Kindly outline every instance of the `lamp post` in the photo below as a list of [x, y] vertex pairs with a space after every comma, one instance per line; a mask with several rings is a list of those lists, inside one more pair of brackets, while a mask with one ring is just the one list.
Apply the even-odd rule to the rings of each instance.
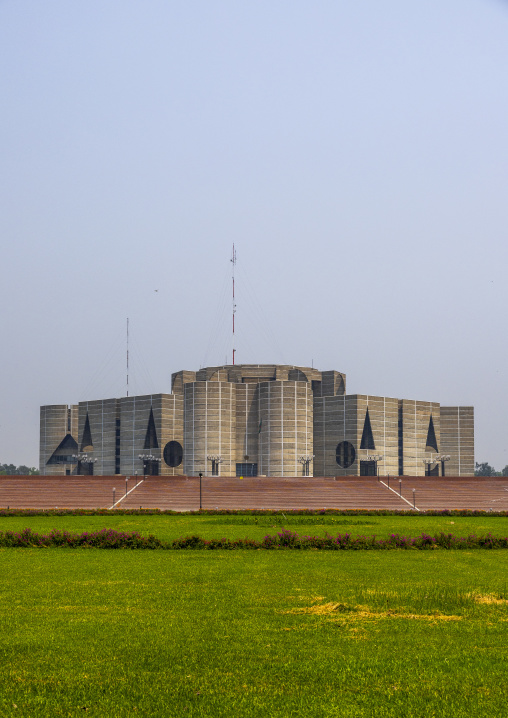
[[309, 466], [310, 468], [310, 463], [313, 459], [315, 455], [307, 454], [306, 455], [302, 455], [298, 457], [298, 462], [302, 464], [302, 475], [306, 477], [310, 476]]
[[202, 472], [199, 472], [199, 497], [200, 497], [199, 501], [199, 505], [200, 511], [202, 508]]
[[425, 475], [430, 477], [431, 465], [436, 462], [434, 462], [432, 458], [425, 458], [424, 457], [423, 462], [425, 466]]
[[205, 458], [212, 463], [212, 476], [219, 476], [219, 468], [220, 464], [224, 461], [223, 457], [220, 455], [210, 454]]
[[431, 467], [441, 461], [441, 477], [445, 476], [445, 462], [451, 459], [450, 455], [438, 454], [435, 457], [431, 454], [430, 458], [423, 459], [423, 461], [426, 466], [426, 475], [429, 476], [431, 475]]
[[444, 477], [445, 475], [445, 462], [449, 461], [452, 457], [450, 455], [438, 454], [436, 457], [436, 461], [440, 461], [441, 463], [441, 476]]

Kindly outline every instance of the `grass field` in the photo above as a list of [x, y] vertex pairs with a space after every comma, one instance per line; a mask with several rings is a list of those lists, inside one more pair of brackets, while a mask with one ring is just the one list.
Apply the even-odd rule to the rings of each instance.
[[[395, 717], [428, 716], [461, 718], [507, 716], [508, 551], [272, 552], [258, 551], [202, 552], [0, 549], [0, 640], [2, 663], [0, 674], [0, 716], [226, 716]], [[267, 517], [222, 516], [217, 517], [14, 517], [0, 520], [0, 530], [30, 527], [41, 532], [56, 528], [80, 531], [108, 527], [152, 533], [166, 539], [197, 532], [203, 536], [256, 537], [273, 530], [274, 524], [260, 525]], [[506, 533], [506, 518], [432, 517], [337, 517], [350, 523], [311, 523], [320, 517], [288, 517], [305, 520], [305, 524], [283, 523], [296, 531], [388, 534], [393, 531], [410, 534], [443, 530]]]

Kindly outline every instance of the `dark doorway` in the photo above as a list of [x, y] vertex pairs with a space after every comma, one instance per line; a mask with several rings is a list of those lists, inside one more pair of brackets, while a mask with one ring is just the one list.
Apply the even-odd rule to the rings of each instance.
[[77, 470], [77, 475], [94, 475], [94, 463], [92, 462], [78, 461]]
[[258, 475], [258, 467], [257, 463], [236, 463], [236, 476], [238, 477], [242, 476], [247, 477], [254, 477]]
[[360, 476], [377, 476], [377, 463], [374, 461], [360, 461]]
[[146, 476], [159, 476], [159, 461], [145, 460], [143, 462], [143, 474]]

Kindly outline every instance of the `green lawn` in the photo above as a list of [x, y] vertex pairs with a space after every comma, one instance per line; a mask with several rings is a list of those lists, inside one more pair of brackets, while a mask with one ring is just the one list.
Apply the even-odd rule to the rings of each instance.
[[494, 516], [430, 516], [414, 514], [387, 516], [378, 515], [370, 516], [319, 515], [313, 516], [285, 514], [281, 513], [257, 516], [236, 514], [228, 515], [124, 515], [112, 513], [106, 516], [55, 516], [49, 515], [0, 517], [0, 530], [21, 530], [27, 527], [41, 533], [48, 533], [52, 528], [64, 529], [77, 532], [99, 530], [105, 527], [123, 531], [138, 531], [144, 535], [152, 534], [162, 539], [167, 540], [197, 533], [205, 538], [242, 538], [247, 536], [256, 539], [262, 539], [266, 534], [287, 528], [302, 534], [318, 535], [343, 533], [375, 535], [384, 539], [392, 533], [414, 536], [425, 532], [433, 534], [443, 531], [466, 537], [469, 533], [508, 535], [508, 517]]
[[[397, 717], [489, 718], [507, 715], [508, 551], [271, 552], [265, 551], [206, 552], [0, 549], [0, 607], [1, 627], [0, 716], [200, 716]], [[169, 537], [189, 532], [210, 536], [219, 528], [237, 536], [242, 525], [205, 523], [214, 517], [199, 517], [199, 528], [171, 524], [171, 517], [114, 517], [127, 523], [114, 528], [138, 528]], [[105, 517], [48, 518], [49, 527], [80, 529], [103, 528]], [[375, 528], [386, 533], [398, 517], [360, 517], [376, 519]], [[158, 531], [147, 522], [142, 529], [139, 518], [158, 522]], [[414, 522], [418, 532], [432, 529]], [[42, 528], [22, 518], [21, 525]], [[365, 525], [353, 524], [352, 529], [367, 530]]]

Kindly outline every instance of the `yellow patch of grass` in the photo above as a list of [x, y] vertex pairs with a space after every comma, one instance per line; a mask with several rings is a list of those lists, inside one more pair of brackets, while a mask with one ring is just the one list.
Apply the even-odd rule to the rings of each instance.
[[508, 604], [508, 600], [497, 597], [492, 594], [485, 594], [473, 593], [468, 596], [476, 603], [481, 604], [500, 605], [504, 605]]
[[347, 604], [332, 602], [328, 603], [294, 608], [283, 613], [331, 616], [342, 615], [334, 620], [342, 620], [347, 617], [348, 620], [356, 620], [379, 619], [383, 618], [430, 621], [457, 621], [462, 620], [462, 616], [443, 614], [439, 612], [435, 612], [431, 614], [420, 614], [408, 613], [398, 609], [378, 610], [373, 610], [367, 606], [358, 605], [356, 606], [348, 606]]

